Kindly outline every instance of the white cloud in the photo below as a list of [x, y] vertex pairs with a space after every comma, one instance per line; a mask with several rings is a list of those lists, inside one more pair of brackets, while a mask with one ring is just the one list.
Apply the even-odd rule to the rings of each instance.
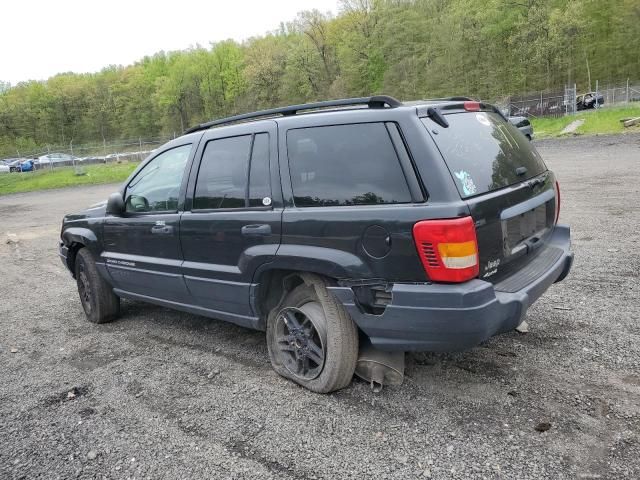
[[297, 12], [310, 9], [337, 12], [337, 0], [274, 0], [270, 1], [250, 0], [186, 0], [182, 1], [116, 0], [105, 1], [85, 0], [52, 1], [48, 0], [4, 2], [0, 10], [3, 20], [0, 30], [0, 79], [15, 84], [20, 81], [31, 79], [44, 79], [61, 72], [95, 72], [110, 64], [130, 64], [146, 55], [150, 55], [161, 50], [177, 50], [230, 38], [241, 40], [277, 29], [280, 22], [293, 20]]

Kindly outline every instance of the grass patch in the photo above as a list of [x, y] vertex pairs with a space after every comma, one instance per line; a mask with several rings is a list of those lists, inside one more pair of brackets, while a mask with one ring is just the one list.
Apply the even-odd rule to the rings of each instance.
[[0, 174], [0, 195], [12, 193], [25, 192], [81, 185], [102, 184], [120, 182], [126, 179], [138, 164], [134, 163], [123, 163], [121, 164], [101, 164], [82, 166], [85, 175], [76, 175], [73, 167], [64, 167], [54, 168], [52, 172], [46, 168], [33, 172]]
[[624, 128], [620, 120], [624, 118], [631, 118], [640, 117], [640, 105], [631, 105], [620, 107], [607, 107], [596, 110], [582, 111], [574, 115], [556, 118], [535, 118], [531, 120], [534, 128], [534, 135], [538, 138], [543, 138], [563, 136], [561, 133], [563, 129], [576, 120], [583, 119], [584, 123], [575, 131], [575, 134], [582, 135], [607, 134], [612, 134], [635, 131], [640, 131], [637, 127]]

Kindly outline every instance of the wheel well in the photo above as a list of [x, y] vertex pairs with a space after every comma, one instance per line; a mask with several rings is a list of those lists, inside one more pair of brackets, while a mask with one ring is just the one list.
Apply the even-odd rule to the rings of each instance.
[[[266, 324], [266, 318], [270, 311], [282, 302], [285, 296], [294, 289], [305, 282], [304, 275], [312, 272], [306, 272], [291, 270], [275, 269], [264, 272], [260, 277], [260, 281], [255, 303], [260, 317]], [[336, 279], [328, 279], [333, 283]]]
[[67, 259], [66, 258], [67, 265], [73, 276], [75, 279], [75, 263], [77, 254], [80, 249], [86, 247], [82, 243], [76, 242], [72, 242], [68, 248]]

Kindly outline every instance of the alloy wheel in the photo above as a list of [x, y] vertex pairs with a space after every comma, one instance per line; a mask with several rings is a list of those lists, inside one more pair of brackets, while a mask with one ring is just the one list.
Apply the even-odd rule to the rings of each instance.
[[279, 312], [276, 321], [276, 339], [278, 354], [283, 365], [296, 377], [306, 380], [312, 380], [318, 377], [322, 371], [325, 361], [325, 340], [323, 328], [324, 322], [324, 313], [320, 304], [316, 302], [310, 302], [298, 308], [294, 307], [287, 307]]

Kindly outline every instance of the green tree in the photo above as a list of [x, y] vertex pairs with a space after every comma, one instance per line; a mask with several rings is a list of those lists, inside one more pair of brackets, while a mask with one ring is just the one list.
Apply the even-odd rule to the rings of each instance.
[[596, 80], [603, 84], [640, 79], [640, 2], [632, 0], [484, 0], [341, 0], [337, 16], [313, 10], [300, 13], [293, 21], [282, 23], [278, 31], [240, 43], [230, 40], [177, 52], [160, 52], [128, 66], [110, 66], [94, 74], [63, 73], [44, 81], [21, 82], [14, 86], [0, 81], [0, 155], [13, 155], [22, 150], [45, 150], [47, 145], [53, 146], [178, 134], [194, 123], [241, 112], [312, 100], [386, 93], [404, 100], [452, 95], [469, 95], [491, 100], [542, 89], [557, 90], [575, 82], [580, 90], [594, 89]]

